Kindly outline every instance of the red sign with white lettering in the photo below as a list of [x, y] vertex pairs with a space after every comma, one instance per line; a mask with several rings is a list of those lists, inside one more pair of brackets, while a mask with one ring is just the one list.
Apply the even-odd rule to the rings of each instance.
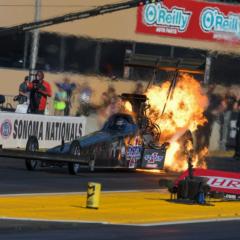
[[[235, 194], [240, 195], [240, 173], [231, 172], [215, 170], [202, 169], [196, 168], [193, 173], [194, 176], [199, 176], [208, 178], [207, 184], [211, 187], [211, 191], [224, 192], [224, 193]], [[186, 171], [177, 179], [177, 183], [181, 180], [183, 180], [187, 175], [188, 177], [188, 171]]]
[[165, 36], [181, 38], [202, 40], [217, 41], [225, 41], [233, 43], [240, 43], [240, 6], [237, 5], [203, 2], [192, 0], [165, 0], [161, 2], [138, 6], [137, 23], [136, 32], [138, 33], [153, 34], [161, 36]]

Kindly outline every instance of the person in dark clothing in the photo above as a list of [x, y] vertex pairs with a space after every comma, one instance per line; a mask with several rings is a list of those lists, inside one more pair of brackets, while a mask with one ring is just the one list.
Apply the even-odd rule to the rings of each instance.
[[200, 152], [202, 150], [206, 147], [208, 148], [209, 146], [210, 141], [210, 137], [212, 130], [213, 123], [219, 119], [219, 116], [221, 111], [221, 107], [222, 97], [219, 95], [215, 94], [211, 91], [208, 92], [209, 105], [205, 112], [204, 113], [205, 118], [206, 116], [207, 121], [203, 126], [199, 126], [196, 132], [195, 132], [197, 144], [196, 145], [196, 150]]
[[20, 104], [24, 104], [22, 103], [27, 102], [29, 95], [29, 88], [28, 90], [29, 82], [29, 78], [27, 75], [24, 79], [24, 81], [20, 84], [19, 89], [19, 94], [16, 99], [19, 103]]
[[38, 71], [36, 75], [36, 79], [32, 81], [29, 85], [30, 95], [30, 99], [29, 112], [31, 113], [40, 114], [44, 114], [44, 113], [46, 106], [47, 101], [47, 97], [51, 97], [52, 93], [50, 84], [44, 80], [44, 75], [42, 71]]
[[235, 158], [240, 160], [240, 99], [238, 102], [238, 112], [237, 127], [236, 141], [235, 150], [235, 154], [234, 156]]

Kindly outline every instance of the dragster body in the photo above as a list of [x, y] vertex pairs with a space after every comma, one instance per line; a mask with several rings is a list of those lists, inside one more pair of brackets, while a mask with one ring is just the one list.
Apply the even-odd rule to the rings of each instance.
[[[116, 114], [112, 116], [111, 116], [100, 131], [97, 131], [77, 139], [81, 148], [89, 148], [95, 145], [101, 144], [104, 143], [111, 143], [115, 141], [119, 138], [123, 138], [129, 136], [133, 136], [136, 134], [137, 130], [137, 126], [134, 122], [130, 115], [124, 114]], [[65, 154], [69, 152], [70, 150], [71, 142], [68, 142], [63, 145], [57, 146], [48, 150], [47, 151], [47, 152], [52, 153], [61, 153]]]

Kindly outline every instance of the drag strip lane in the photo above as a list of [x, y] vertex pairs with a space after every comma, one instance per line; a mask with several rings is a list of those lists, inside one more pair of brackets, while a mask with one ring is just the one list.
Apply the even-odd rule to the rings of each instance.
[[76, 176], [69, 175], [66, 168], [60, 168], [56, 167], [52, 168], [44, 168], [34, 172], [27, 171], [25, 168], [24, 160], [8, 159], [4, 159], [0, 158], [0, 194], [15, 194], [38, 193], [80, 192], [86, 192], [88, 182], [94, 181], [100, 183], [104, 191], [117, 191], [149, 189], [158, 189], [159, 187], [158, 182], [160, 178], [169, 178], [174, 179], [178, 174], [168, 174], [162, 173], [158, 174], [154, 174], [138, 172], [104, 170], [98, 170], [94, 173], [89, 173], [85, 168]]

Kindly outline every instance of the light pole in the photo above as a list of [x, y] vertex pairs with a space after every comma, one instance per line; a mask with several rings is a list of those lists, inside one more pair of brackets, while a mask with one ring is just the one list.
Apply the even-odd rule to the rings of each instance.
[[[31, 81], [33, 80], [33, 77], [35, 72], [38, 55], [39, 37], [39, 29], [35, 29], [34, 31], [33, 29], [33, 39], [31, 47], [30, 64], [29, 72], [29, 76]], [[35, 0], [35, 22], [41, 21], [40, 20], [41, 0]]]

